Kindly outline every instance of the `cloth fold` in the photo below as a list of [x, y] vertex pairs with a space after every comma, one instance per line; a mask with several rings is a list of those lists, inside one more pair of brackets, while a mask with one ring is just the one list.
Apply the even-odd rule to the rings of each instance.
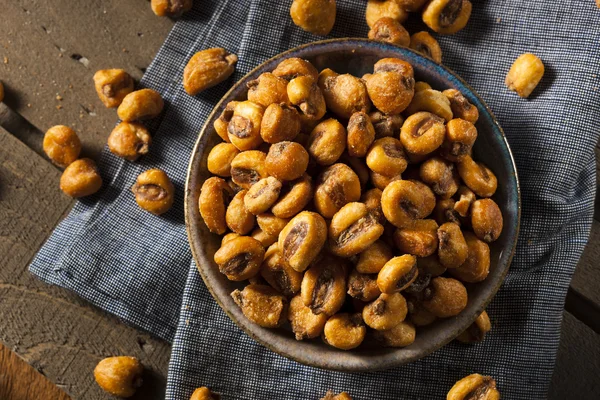
[[[417, 362], [383, 372], [355, 374], [325, 371], [303, 366], [276, 355], [249, 338], [228, 319], [207, 291], [192, 260], [183, 223], [183, 197], [187, 162], [201, 125], [230, 84], [264, 60], [294, 46], [320, 39], [294, 26], [289, 16], [289, 3], [264, 0], [202, 0], [177, 23], [140, 84], [161, 92], [167, 106], [161, 117], [147, 124], [154, 137], [151, 153], [136, 163], [122, 161], [105, 149], [99, 164], [106, 185], [95, 197], [79, 201], [66, 219], [60, 224], [31, 264], [30, 271], [46, 282], [68, 288], [94, 304], [139, 327], [174, 343], [166, 393], [169, 400], [188, 399], [195, 386], [209, 386], [229, 399], [317, 399], [329, 389], [349, 391], [355, 399], [440, 399], [458, 378], [474, 372], [495, 376], [504, 399], [545, 399], [558, 346], [564, 297], [577, 261], [587, 241], [592, 220], [595, 185], [594, 147], [600, 134], [600, 78], [597, 47], [600, 40], [600, 12], [591, 1], [568, 0], [558, 3], [539, 0], [474, 1], [472, 18], [464, 30], [453, 36], [437, 36], [444, 53], [442, 61], [470, 84], [490, 106], [507, 134], [518, 168], [522, 191], [523, 209], [520, 240], [509, 275], [488, 309], [493, 328], [482, 344], [467, 346], [454, 343]], [[183, 91], [181, 79], [186, 62], [196, 51], [210, 47], [223, 47], [240, 57], [234, 77], [192, 98]], [[157, 218], [138, 208], [129, 189], [139, 173], [150, 168], [163, 168], [174, 182], [177, 193], [173, 209]], [[544, 78], [530, 99], [524, 101], [504, 87], [504, 77], [516, 57], [526, 51], [539, 55], [547, 67]], [[338, 14], [331, 37], [366, 37], [368, 29], [364, 20], [365, 0], [337, 0]], [[411, 33], [426, 29], [416, 14], [405, 24]]]

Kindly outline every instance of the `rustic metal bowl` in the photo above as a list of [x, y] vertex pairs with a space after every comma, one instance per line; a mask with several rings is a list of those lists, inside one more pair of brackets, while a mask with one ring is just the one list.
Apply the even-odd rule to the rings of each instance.
[[[217, 105], [207, 120], [198, 138], [190, 160], [186, 185], [185, 212], [187, 230], [192, 252], [203, 280], [217, 302], [233, 321], [244, 331], [258, 342], [277, 353], [300, 363], [321, 368], [345, 371], [368, 371], [385, 369], [418, 360], [445, 345], [467, 328], [489, 303], [501, 285], [509, 267], [516, 245], [519, 227], [520, 211], [520, 190], [514, 161], [503, 131], [482, 99], [460, 78], [446, 68], [408, 49], [363, 39], [334, 39], [307, 44], [280, 54], [257, 67], [235, 84]], [[469, 301], [466, 309], [456, 317], [438, 321], [432, 325], [419, 330], [415, 342], [406, 348], [398, 349], [362, 346], [352, 351], [339, 350], [324, 344], [320, 339], [309, 341], [296, 341], [291, 331], [284, 329], [265, 329], [247, 320], [229, 295], [233, 290], [243, 286], [238, 283], [228, 281], [219, 271], [213, 260], [213, 255], [220, 245], [220, 237], [210, 233], [202, 221], [198, 208], [198, 197], [203, 182], [210, 176], [206, 164], [207, 156], [211, 148], [221, 140], [214, 131], [213, 124], [229, 101], [245, 99], [247, 90], [246, 83], [258, 77], [261, 73], [273, 70], [280, 61], [290, 57], [300, 57], [311, 61], [319, 70], [328, 67], [340, 73], [350, 73], [359, 76], [371, 71], [375, 62], [383, 57], [396, 57], [410, 62], [414, 66], [416, 80], [425, 80], [436, 89], [457, 88], [479, 109], [480, 117], [477, 126], [479, 134], [474, 150], [474, 158], [484, 161], [496, 174], [499, 184], [494, 198], [501, 208], [504, 218], [504, 229], [499, 239], [491, 245], [491, 264], [489, 276], [481, 283], [468, 285]]]

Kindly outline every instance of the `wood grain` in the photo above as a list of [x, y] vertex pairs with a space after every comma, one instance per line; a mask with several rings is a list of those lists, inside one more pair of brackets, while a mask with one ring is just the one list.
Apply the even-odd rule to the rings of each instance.
[[7, 348], [0, 344], [0, 399], [7, 400], [43, 400], [47, 399], [58, 400], [71, 400], [68, 396], [55, 385], [47, 379], [42, 376], [34, 369]]
[[32, 257], [73, 202], [57, 188], [60, 171], [0, 127], [0, 193], [2, 204], [0, 208], [0, 233], [4, 239], [0, 241], [0, 293], [0, 337], [5, 344], [16, 352], [27, 362], [76, 399], [105, 399], [106, 397], [93, 381], [92, 370], [101, 358], [113, 355], [130, 355], [138, 357], [148, 368], [149, 379], [139, 398], [150, 399], [160, 399], [164, 397], [165, 380], [170, 351], [168, 344], [122, 324], [119, 320], [92, 306], [66, 290], [44, 284], [29, 274], [27, 267]]

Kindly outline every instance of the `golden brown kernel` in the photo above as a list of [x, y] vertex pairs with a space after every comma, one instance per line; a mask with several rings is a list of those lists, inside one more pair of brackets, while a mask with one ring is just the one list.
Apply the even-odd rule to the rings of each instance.
[[326, 218], [331, 218], [346, 204], [360, 199], [361, 191], [360, 183], [358, 177], [351, 168], [344, 164], [338, 163], [326, 168], [319, 177], [317, 182], [314, 201], [316, 208], [321, 215]]
[[395, 257], [387, 262], [378, 274], [377, 279], [377, 285], [382, 293], [387, 293], [389, 294], [402, 291], [412, 284], [418, 276], [417, 260], [415, 256], [409, 255], [403, 255], [401, 256]]
[[362, 195], [360, 201], [365, 204], [369, 212], [382, 224], [388, 221], [386, 220], [381, 207], [381, 200], [382, 190], [375, 188], [369, 190]]
[[450, 222], [448, 222], [439, 227], [437, 234], [439, 241], [438, 257], [441, 264], [447, 268], [456, 268], [461, 266], [466, 261], [468, 254], [468, 247], [462, 232], [457, 224]]
[[159, 93], [151, 89], [142, 89], [130, 93], [125, 96], [118, 108], [117, 112], [120, 119], [127, 122], [149, 119], [157, 117], [162, 111], [164, 106], [163, 100]]
[[74, 130], [66, 126], [59, 125], [50, 128], [45, 134], [43, 141], [43, 147], [44, 151], [50, 160], [56, 165], [60, 167], [65, 168], [78, 159], [81, 149], [81, 143], [78, 136]]
[[435, 206], [435, 197], [433, 193], [427, 186], [420, 182], [416, 181], [397, 180], [392, 182], [383, 190], [381, 202], [383, 211], [388, 221], [399, 228], [410, 226], [416, 219], [421, 219], [427, 217], [433, 210]]
[[175, 189], [173, 185], [165, 172], [159, 169], [151, 169], [139, 175], [136, 182], [131, 189], [135, 196], [137, 204], [143, 209], [153, 214], [158, 215], [165, 213], [171, 208], [174, 200], [174, 193]]
[[302, 115], [305, 119], [312, 120], [319, 120], [325, 115], [326, 109], [326, 105], [324, 96], [316, 81], [310, 76], [306, 75], [302, 75], [291, 80], [287, 86], [287, 94], [291, 103], [297, 106], [302, 111]]
[[325, 396], [320, 400], [352, 400], [351, 396], [346, 392], [342, 392], [336, 395], [333, 391], [328, 391]]
[[257, 227], [252, 231], [251, 236], [251, 237], [255, 239], [261, 243], [263, 247], [267, 248], [273, 244], [277, 242], [278, 236], [276, 235], [272, 235], [265, 232], [259, 227]]
[[236, 104], [233, 115], [228, 125], [228, 137], [231, 143], [235, 145], [241, 151], [256, 149], [263, 141], [260, 132], [261, 122], [263, 117], [264, 111], [263, 107], [250, 101], [244, 101]]
[[256, 216], [256, 219], [259, 226], [266, 234], [278, 236], [285, 226], [289, 223], [289, 219], [280, 218], [273, 215], [269, 213], [264, 213]]
[[472, 3], [468, 0], [432, 0], [424, 8], [422, 16], [424, 23], [435, 32], [443, 34], [452, 34], [457, 32], [465, 27], [470, 17], [472, 9]]
[[112, 131], [108, 139], [108, 146], [111, 152], [116, 155], [130, 161], [135, 161], [142, 155], [148, 154], [151, 137], [147, 129], [142, 124], [127, 122], [121, 122]]
[[300, 118], [298, 112], [295, 108], [284, 103], [280, 104], [270, 104], [265, 111], [261, 121], [260, 134], [264, 141], [271, 144], [286, 141], [294, 140], [300, 131], [301, 127]]
[[302, 76], [307, 76], [312, 77], [315, 82], [317, 81], [318, 77], [318, 72], [316, 68], [308, 61], [303, 59], [297, 58], [289, 58], [280, 62], [276, 68], [271, 72], [276, 76], [284, 79], [288, 81], [288, 82], [297, 77]]
[[347, 133], [347, 140], [348, 154], [352, 157], [363, 157], [365, 156], [375, 137], [375, 129], [369, 117], [365, 112], [360, 111], [353, 114], [349, 119]]
[[309, 160], [309, 155], [303, 146], [297, 143], [288, 141], [284, 141], [271, 145], [265, 161], [265, 166], [268, 174], [273, 176], [282, 181], [288, 181], [298, 179], [305, 173]]
[[390, 177], [371, 171], [370, 176], [370, 180], [373, 186], [378, 189], [380, 190], [384, 190], [391, 182], [402, 179], [402, 175], [398, 175]]
[[365, 306], [362, 313], [363, 319], [368, 326], [376, 330], [387, 330], [393, 328], [404, 320], [407, 314], [407, 303], [404, 297], [399, 293], [388, 294], [382, 293], [376, 300], [370, 303]]
[[331, 118], [318, 124], [309, 135], [307, 147], [309, 154], [321, 165], [331, 165], [339, 159], [346, 148], [346, 130], [343, 125], [339, 123], [336, 119]]
[[300, 292], [303, 274], [290, 267], [284, 260], [277, 243], [273, 243], [266, 251], [264, 261], [259, 272], [265, 281], [279, 292], [287, 297], [291, 297]]
[[283, 187], [280, 194], [279, 199], [272, 207], [271, 212], [276, 216], [280, 218], [290, 218], [294, 216], [304, 209], [307, 204], [312, 200], [313, 194], [313, 190], [312, 179], [306, 173], [302, 177], [294, 181], [284, 183]]
[[180, 17], [183, 13], [188, 11], [192, 8], [193, 4], [193, 0], [151, 0], [151, 7], [154, 13], [158, 16]]
[[228, 143], [230, 142], [228, 134], [228, 126], [230, 122], [234, 112], [235, 106], [240, 102], [236, 101], [230, 101], [223, 110], [218, 119], [216, 119], [213, 125], [216, 132], [224, 141]]
[[106, 107], [111, 108], [119, 107], [125, 96], [134, 91], [134, 82], [132, 78], [125, 70], [119, 69], [109, 69], [105, 70], [100, 70], [96, 72], [93, 78], [96, 91], [100, 99]]
[[237, 289], [232, 292], [231, 295], [235, 303], [239, 306], [246, 318], [262, 327], [269, 328], [275, 328], [280, 326], [286, 320], [287, 314], [288, 300], [274, 289], [265, 285], [249, 284], [241, 291]]
[[266, 72], [261, 74], [258, 78], [247, 83], [248, 91], [247, 96], [248, 100], [265, 107], [265, 108], [272, 104], [290, 103], [287, 93], [287, 86], [288, 82], [284, 79], [276, 76], [269, 72]]
[[521, 98], [527, 98], [537, 86], [543, 77], [545, 70], [544, 64], [542, 62], [538, 57], [531, 53], [527, 53], [520, 56], [516, 59], [506, 77], [505, 84], [511, 90], [516, 92]]
[[319, 336], [323, 331], [327, 319], [327, 315], [323, 313], [319, 314], [314, 314], [310, 308], [304, 305], [301, 295], [296, 295], [290, 302], [288, 317], [290, 324], [295, 335], [296, 340], [301, 340], [314, 338]]
[[228, 177], [231, 176], [231, 164], [233, 160], [240, 152], [232, 143], [219, 143], [211, 149], [207, 159], [207, 167], [210, 173], [224, 177]]
[[472, 148], [478, 135], [477, 130], [472, 123], [459, 118], [454, 118], [446, 124], [446, 134], [441, 149], [441, 155], [448, 160], [454, 162], [458, 162], [471, 154]]
[[462, 283], [453, 278], [436, 277], [431, 280], [430, 286], [425, 290], [430, 292], [424, 296], [423, 306], [430, 312], [439, 318], [445, 318], [458, 315], [466, 306], [468, 298], [466, 289]]
[[248, 189], [255, 183], [268, 176], [265, 165], [266, 155], [265, 153], [257, 150], [243, 151], [234, 158], [231, 163], [231, 175], [233, 182], [243, 188]]
[[459, 214], [454, 208], [455, 204], [455, 200], [451, 198], [452, 199], [438, 199], [433, 213], [433, 217], [439, 225], [441, 225], [448, 222], [452, 222], [460, 226], [462, 222]]
[[439, 44], [437, 40], [426, 31], [422, 31], [414, 34], [410, 37], [410, 48], [430, 58], [438, 63], [442, 63], [442, 51]]
[[471, 399], [484, 400], [500, 400], [500, 394], [496, 387], [496, 383], [494, 379], [488, 376], [484, 376], [477, 374], [472, 374], [456, 382], [447, 395], [447, 400], [467, 400]]
[[422, 302], [413, 300], [412, 299], [408, 301], [408, 311], [411, 322], [416, 326], [426, 326], [432, 324], [438, 318], [422, 306]]
[[465, 262], [457, 268], [449, 269], [448, 272], [455, 277], [467, 283], [474, 283], [482, 281], [488, 276], [490, 265], [490, 250], [488, 244], [480, 240], [471, 232], [463, 232], [464, 238], [468, 247], [468, 256]]
[[375, 130], [375, 138], [389, 137], [398, 137], [404, 120], [400, 114], [390, 115], [385, 114], [379, 111], [374, 111], [369, 113], [369, 117], [372, 123]]
[[471, 206], [476, 199], [475, 195], [468, 187], [464, 186], [460, 186], [456, 195], [460, 198], [454, 205], [454, 210], [462, 217], [467, 217]]
[[368, 34], [369, 39], [381, 41], [401, 46], [408, 47], [410, 43], [410, 35], [406, 29], [396, 20], [390, 17], [381, 17], [372, 27]]
[[491, 331], [491, 323], [488, 315], [486, 311], [484, 310], [469, 327], [456, 338], [459, 341], [465, 343], [474, 343], [483, 341], [487, 332]]
[[225, 219], [226, 219], [226, 223], [229, 229], [240, 235], [245, 235], [254, 229], [255, 222], [255, 217], [251, 212], [247, 210], [244, 204], [244, 199], [248, 191], [244, 189], [237, 193], [233, 198], [227, 207]]
[[416, 83], [415, 81], [415, 93], [420, 91], [428, 89], [432, 89], [432, 87], [426, 82], [421, 81], [417, 81]]
[[323, 338], [326, 343], [336, 348], [344, 350], [349, 350], [358, 347], [363, 341], [366, 335], [366, 327], [360, 314], [355, 314], [341, 313], [333, 316], [328, 319], [324, 327]]
[[94, 370], [94, 377], [97, 383], [103, 390], [112, 395], [124, 398], [130, 397], [134, 395], [136, 391], [143, 383], [142, 378], [144, 367], [136, 357], [119, 356], [117, 357], [109, 357], [102, 360], [98, 363]]
[[467, 187], [473, 191], [477, 196], [484, 197], [492, 197], [497, 188], [497, 178], [489, 168], [482, 163], [474, 161], [468, 154], [458, 164], [458, 171], [461, 178]]
[[454, 164], [451, 163], [439, 157], [432, 157], [421, 164], [420, 169], [420, 177], [422, 181], [428, 185], [436, 195], [443, 199], [447, 199], [453, 196], [458, 189], [459, 180], [457, 175], [454, 170]]
[[401, 8], [409, 12], [413, 12], [418, 11], [422, 8], [427, 1], [428, 0], [394, 0]]
[[386, 243], [380, 240], [378, 240], [359, 255], [359, 259], [355, 269], [360, 273], [365, 274], [377, 274], [390, 259], [392, 259], [392, 251]]
[[218, 394], [212, 392], [209, 388], [205, 387], [200, 387], [195, 390], [189, 400], [220, 400], [221, 396]]
[[347, 152], [342, 154], [339, 160], [339, 162], [343, 163], [350, 167], [356, 174], [358, 176], [361, 187], [366, 187], [369, 181], [370, 171], [365, 162], [363, 158], [353, 157], [349, 156]]
[[301, 272], [307, 269], [309, 265], [319, 253], [325, 243], [327, 236], [327, 226], [324, 219], [319, 214], [307, 211], [303, 211], [294, 217], [279, 234], [279, 249], [281, 250], [284, 260], [295, 270]]
[[349, 74], [344, 74], [340, 75], [329, 69], [325, 69], [320, 73], [318, 83], [326, 102], [327, 109], [344, 119], [349, 119], [353, 113], [361, 111], [368, 113], [371, 107], [371, 102], [364, 83], [362, 80]]
[[274, 177], [270, 176], [262, 179], [250, 187], [244, 198], [244, 204], [246, 209], [250, 212], [256, 215], [266, 212], [277, 200], [281, 191], [282, 183]]
[[446, 268], [441, 264], [437, 255], [433, 255], [428, 257], [418, 258], [418, 267], [422, 274], [428, 274], [434, 277], [439, 276], [446, 272]]
[[221, 247], [222, 246], [229, 241], [237, 237], [240, 237], [241, 235], [232, 232], [223, 236], [221, 243]]
[[403, 321], [391, 329], [383, 331], [374, 331], [374, 339], [382, 345], [386, 347], [404, 347], [408, 346], [414, 342], [416, 335], [416, 331], [414, 325], [409, 321]]
[[329, 255], [325, 255], [322, 259], [316, 262], [305, 272], [301, 287], [301, 294], [304, 304], [311, 309], [313, 313], [318, 314], [334, 315], [342, 306], [345, 300], [346, 282], [346, 272], [347, 268], [345, 260]]
[[222, 178], [214, 177], [208, 179], [203, 183], [199, 199], [199, 210], [204, 221], [210, 231], [219, 235], [224, 234], [227, 229], [226, 216], [227, 205], [230, 199], [233, 195], [233, 191], [229, 186]]
[[224, 243], [217, 251], [214, 255], [214, 262], [218, 265], [220, 272], [227, 276], [228, 279], [234, 281], [241, 281], [246, 280], [257, 275], [264, 258], [265, 250], [262, 244], [257, 240], [251, 237], [245, 236], [239, 236]]
[[294, 0], [290, 9], [290, 14], [294, 23], [305, 31], [318, 35], [325, 36], [331, 31], [335, 22], [336, 14], [336, 0]]
[[353, 269], [348, 279], [348, 288], [347, 293], [354, 298], [366, 302], [374, 301], [381, 293], [381, 292], [377, 284], [377, 275], [373, 274], [364, 274], [360, 273], [355, 269]]
[[479, 117], [479, 112], [477, 108], [467, 100], [465, 96], [459, 91], [455, 89], [448, 89], [442, 92], [450, 101], [451, 109], [455, 118], [459, 118], [475, 124]]
[[503, 219], [501, 211], [497, 204], [492, 199], [481, 199], [474, 202], [471, 209], [471, 225], [477, 237], [489, 243], [498, 239], [502, 231], [503, 225]]
[[366, 85], [369, 96], [375, 107], [384, 113], [391, 114], [397, 114], [405, 110], [412, 101], [414, 93], [414, 72], [412, 67], [409, 63], [399, 59], [393, 58], [384, 58], [375, 63], [374, 68], [374, 73], [366, 78]]
[[349, 257], [357, 254], [363, 251], [372, 245], [383, 233], [384, 229], [375, 216], [369, 212], [368, 208], [362, 203], [352, 202], [343, 206], [332, 218], [329, 228], [329, 240], [330, 250], [335, 254], [342, 257]]
[[368, 0], [365, 16], [369, 28], [372, 28], [379, 19], [386, 17], [392, 18], [402, 24], [408, 17], [408, 12], [399, 6], [397, 0]]
[[432, 89], [425, 89], [416, 92], [410, 104], [406, 109], [406, 114], [414, 114], [421, 111], [429, 112], [438, 116], [448, 121], [452, 119], [453, 115], [450, 105], [449, 99], [439, 91]]
[[233, 74], [238, 59], [236, 55], [229, 52], [222, 48], [211, 48], [195, 53], [189, 60], [184, 70], [183, 81], [183, 86], [186, 92], [191, 95], [195, 95], [222, 82], [228, 78]]
[[400, 141], [391, 137], [385, 137], [376, 140], [369, 149], [366, 158], [366, 162], [369, 168], [374, 172], [389, 177], [399, 176], [406, 168], [408, 164]]
[[418, 112], [406, 118], [401, 130], [400, 139], [405, 150], [408, 154], [423, 155], [428, 154], [436, 150], [443, 143], [446, 131], [443, 119], [434, 114], [427, 112]]
[[426, 257], [434, 254], [438, 246], [438, 241], [437, 232], [438, 226], [436, 222], [430, 218], [426, 220], [416, 220], [408, 227], [396, 229], [394, 233], [394, 240], [397, 247], [402, 253], [411, 254], [420, 257]]
[[84, 197], [96, 193], [102, 185], [102, 179], [94, 162], [88, 158], [84, 158], [72, 162], [64, 171], [60, 179], [60, 187], [63, 192], [68, 195], [75, 198]]

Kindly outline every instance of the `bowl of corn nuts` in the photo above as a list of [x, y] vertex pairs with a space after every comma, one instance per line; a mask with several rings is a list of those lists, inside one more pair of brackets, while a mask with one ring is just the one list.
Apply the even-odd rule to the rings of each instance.
[[276, 353], [310, 366], [343, 371], [369, 371], [389, 368], [422, 358], [462, 335], [480, 316], [501, 285], [508, 270], [517, 242], [520, 213], [520, 190], [514, 161], [503, 131], [484, 102], [464, 81], [447, 69], [409, 49], [365, 39], [335, 39], [312, 43], [284, 52], [260, 65], [235, 84], [217, 105], [201, 130], [189, 164], [185, 203], [186, 223], [192, 252], [206, 286], [227, 315], [248, 335]]

